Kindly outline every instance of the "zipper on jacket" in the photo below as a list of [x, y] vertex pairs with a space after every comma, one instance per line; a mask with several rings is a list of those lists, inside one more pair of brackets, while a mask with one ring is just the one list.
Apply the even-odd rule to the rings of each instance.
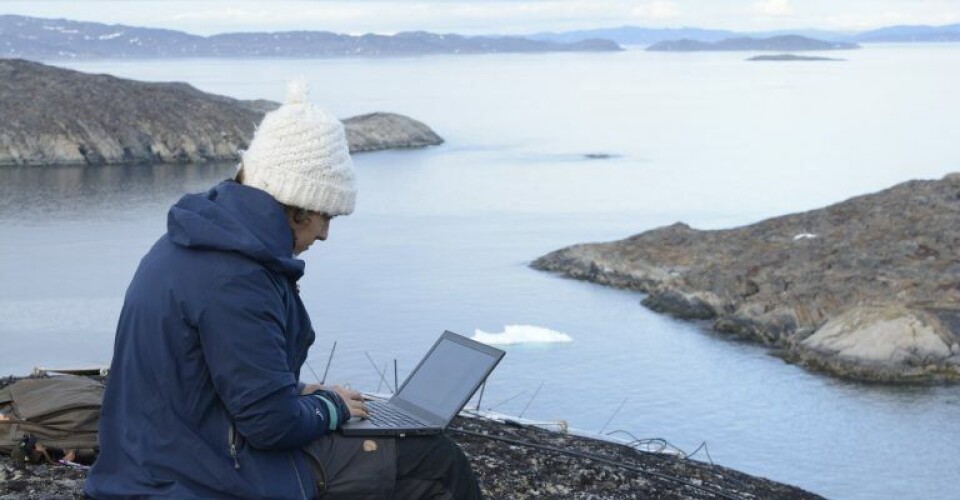
[[291, 465], [292, 465], [296, 475], [298, 484], [300, 488], [302, 499], [307, 500], [307, 498], [302, 481], [301, 476], [297, 467], [292, 452], [288, 456], [290, 460]]
[[235, 469], [240, 470], [240, 465], [238, 457], [237, 442], [238, 433], [236, 432], [234, 424], [231, 422], [229, 426], [228, 433], [229, 452], [234, 462]]

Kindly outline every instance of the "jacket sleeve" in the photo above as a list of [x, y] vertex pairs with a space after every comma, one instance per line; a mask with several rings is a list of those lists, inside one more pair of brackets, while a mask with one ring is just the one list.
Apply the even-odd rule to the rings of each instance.
[[238, 431], [252, 447], [263, 449], [281, 449], [298, 447], [332, 431], [340, 419], [330, 413], [338, 404], [313, 395], [300, 396], [297, 381], [289, 366], [284, 306], [279, 292], [265, 270], [230, 277], [214, 288], [199, 315], [197, 323], [204, 356], [216, 391], [233, 419]]

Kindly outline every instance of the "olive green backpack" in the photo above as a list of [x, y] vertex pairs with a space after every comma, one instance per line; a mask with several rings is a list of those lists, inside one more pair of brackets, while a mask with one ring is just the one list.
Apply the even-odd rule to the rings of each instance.
[[89, 378], [69, 376], [57, 376], [48, 378], [22, 379], [0, 389], [0, 415], [5, 416], [0, 421], [0, 452], [8, 454], [15, 450], [26, 435], [32, 435], [38, 443], [46, 447], [82, 451], [97, 449], [97, 433], [104, 388], [102, 383]]

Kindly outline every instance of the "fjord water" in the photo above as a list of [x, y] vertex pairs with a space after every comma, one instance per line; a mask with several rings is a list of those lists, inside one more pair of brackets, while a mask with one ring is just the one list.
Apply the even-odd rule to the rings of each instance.
[[[672, 320], [641, 308], [639, 295], [532, 271], [526, 264], [543, 253], [574, 243], [612, 240], [680, 220], [699, 228], [731, 227], [775, 215], [815, 208], [912, 179], [932, 179], [960, 169], [959, 45], [873, 45], [844, 55], [846, 62], [752, 63], [739, 53], [667, 54], [633, 50], [612, 54], [503, 55], [382, 59], [106, 61], [59, 64], [77, 69], [151, 81], [186, 81], [203, 90], [241, 98], [282, 99], [284, 80], [303, 75], [313, 86], [313, 100], [341, 117], [376, 111], [399, 112], [426, 122], [448, 141], [443, 146], [421, 150], [356, 155], [360, 192], [356, 214], [333, 221], [330, 240], [309, 250], [302, 294], [319, 334], [309, 362], [320, 373], [335, 340], [337, 347], [328, 379], [374, 390], [383, 385], [367, 356], [393, 381], [392, 359], [396, 359], [401, 380], [442, 330], [501, 332], [509, 325], [531, 325], [569, 334], [573, 342], [512, 345], [486, 388], [482, 406], [535, 419], [563, 419], [584, 430], [625, 430], [640, 438], [661, 437], [689, 451], [706, 440], [713, 461], [837, 498], [951, 498], [960, 475], [960, 387], [879, 387], [839, 381], [780, 362], [758, 346], [728, 341], [710, 332], [709, 325]], [[65, 366], [109, 363], [117, 312], [136, 263], [165, 228], [165, 209], [183, 193], [203, 190], [234, 172], [233, 165], [0, 168], [0, 375], [27, 373], [34, 365]], [[586, 159], [586, 154], [610, 154], [610, 159]]]

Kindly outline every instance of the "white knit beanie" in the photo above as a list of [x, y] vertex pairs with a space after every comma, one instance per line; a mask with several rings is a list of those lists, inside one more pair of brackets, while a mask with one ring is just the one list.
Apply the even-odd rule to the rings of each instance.
[[304, 81], [293, 81], [288, 84], [286, 102], [276, 110], [267, 113], [257, 128], [247, 151], [241, 151], [244, 184], [266, 191], [281, 203], [334, 216], [351, 214], [354, 209], [357, 190], [354, 171], [343, 125], [339, 120], [309, 103], [307, 99], [308, 89]]

